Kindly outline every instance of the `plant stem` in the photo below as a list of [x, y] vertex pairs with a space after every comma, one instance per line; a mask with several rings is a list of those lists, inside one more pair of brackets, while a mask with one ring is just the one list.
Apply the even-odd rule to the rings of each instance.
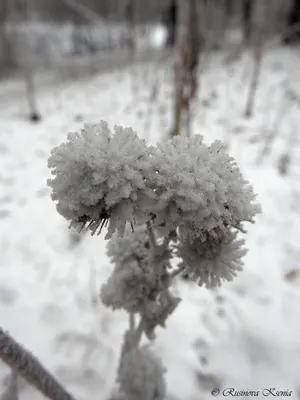
[[130, 330], [132, 333], [135, 329], [135, 318], [134, 313], [130, 313], [129, 318]]
[[157, 246], [157, 245], [153, 229], [150, 222], [148, 220], [147, 224], [147, 228], [149, 235], [150, 241], [153, 248], [156, 248]]
[[5, 363], [16, 373], [24, 378], [29, 383], [51, 400], [75, 400], [60, 384], [49, 371], [46, 370], [36, 357], [35, 357], [0, 327], [0, 357], [4, 363]]
[[135, 340], [138, 347], [139, 342], [140, 342], [143, 331], [144, 323], [142, 317], [141, 319], [135, 333]]

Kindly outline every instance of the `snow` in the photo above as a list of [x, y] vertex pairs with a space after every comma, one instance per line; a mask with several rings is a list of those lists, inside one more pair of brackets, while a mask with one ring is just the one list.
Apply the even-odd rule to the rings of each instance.
[[[262, 205], [263, 213], [257, 217], [255, 225], [247, 226], [246, 243], [249, 251], [245, 259], [245, 269], [233, 282], [224, 285], [218, 290], [209, 291], [178, 279], [174, 289], [183, 299], [164, 329], [159, 329], [154, 347], [168, 368], [167, 381], [170, 398], [181, 400], [211, 399], [211, 390], [216, 387], [240, 390], [261, 390], [268, 388], [292, 391], [291, 398], [299, 398], [300, 342], [299, 336], [300, 320], [299, 310], [300, 298], [299, 278], [288, 279], [284, 276], [292, 270], [299, 271], [299, 203], [300, 189], [298, 184], [300, 169], [298, 129], [300, 119], [298, 99], [300, 50], [270, 46], [263, 64], [263, 71], [253, 119], [246, 120], [243, 116], [251, 70], [250, 56], [245, 52], [235, 59], [228, 60], [222, 52], [206, 55], [200, 86], [199, 99], [194, 107], [193, 131], [204, 135], [207, 144], [217, 138], [225, 140], [245, 175], [252, 183]], [[1, 99], [0, 124], [0, 305], [1, 325], [36, 355], [78, 399], [105, 399], [113, 385], [123, 333], [127, 326], [127, 315], [122, 312], [112, 312], [99, 303], [98, 295], [101, 284], [105, 282], [112, 268], [106, 256], [104, 235], [95, 237], [84, 235], [80, 240], [56, 211], [46, 184], [49, 173], [47, 161], [51, 149], [65, 139], [68, 132], [78, 129], [86, 122], [94, 123], [104, 119], [111, 124], [130, 126], [153, 144], [167, 136], [171, 117], [172, 72], [170, 60], [162, 54], [156, 60], [95, 75], [89, 79], [85, 76], [72, 82], [60, 81], [53, 85], [39, 84], [38, 102], [43, 121], [35, 126], [26, 120], [26, 104], [21, 83]], [[20, 400], [38, 400], [44, 397], [23, 383]], [[290, 156], [287, 174], [280, 173], [279, 164], [282, 156]], [[275, 136], [271, 148], [264, 152], [267, 135]], [[1, 363], [0, 374], [3, 383], [8, 371]], [[10, 85], [4, 82], [0, 87], [6, 89]], [[157, 96], [154, 100], [150, 98], [156, 90]], [[258, 398], [265, 398], [261, 391]]]

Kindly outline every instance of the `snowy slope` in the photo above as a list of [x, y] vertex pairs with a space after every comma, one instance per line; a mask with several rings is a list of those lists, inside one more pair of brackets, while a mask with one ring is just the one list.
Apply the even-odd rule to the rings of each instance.
[[[214, 387], [259, 390], [274, 388], [292, 391], [291, 398], [298, 399], [300, 360], [300, 289], [297, 274], [294, 279], [284, 279], [286, 272], [299, 269], [299, 252], [300, 188], [298, 184], [300, 169], [298, 130], [300, 119], [299, 106], [291, 94], [300, 93], [298, 64], [300, 60], [299, 52], [286, 49], [270, 49], [266, 57], [254, 119], [244, 120], [243, 112], [251, 67], [249, 55], [245, 54], [237, 60], [225, 63], [223, 54], [209, 55], [201, 79], [199, 100], [194, 109], [194, 131], [203, 134], [208, 143], [216, 138], [228, 141], [231, 154], [236, 157], [246, 177], [251, 180], [264, 208], [255, 225], [248, 226], [247, 243], [249, 252], [245, 259], [245, 270], [233, 283], [224, 285], [220, 290], [211, 292], [182, 281], [177, 281], [175, 290], [182, 295], [183, 300], [169, 322], [166, 330], [160, 329], [155, 346], [168, 368], [168, 390], [173, 399], [190, 400], [211, 398], [210, 392]], [[170, 123], [172, 70], [169, 63], [154, 62], [74, 82], [47, 88], [39, 94], [40, 111], [45, 118], [41, 124], [34, 126], [25, 120], [26, 104], [22, 97], [7, 99], [0, 112], [0, 324], [38, 356], [79, 399], [104, 399], [113, 384], [122, 336], [127, 324], [126, 314], [108, 311], [98, 302], [97, 293], [101, 284], [107, 277], [111, 268], [105, 254], [104, 237], [83, 236], [80, 240], [68, 230], [67, 224], [56, 212], [45, 183], [48, 177], [47, 160], [52, 147], [64, 140], [68, 132], [80, 128], [83, 123], [106, 119], [111, 124], [129, 125], [153, 143], [167, 136]], [[21, 400], [39, 400], [41, 395], [22, 383]], [[288, 154], [291, 158], [287, 174], [283, 175], [279, 172], [280, 159]], [[276, 135], [271, 150], [261, 157], [269, 132]], [[1, 364], [0, 373], [3, 379], [9, 371]]]

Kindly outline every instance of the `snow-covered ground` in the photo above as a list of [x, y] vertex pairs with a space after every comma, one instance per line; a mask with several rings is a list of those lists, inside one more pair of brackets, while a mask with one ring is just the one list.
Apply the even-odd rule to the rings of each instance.
[[[300, 399], [300, 282], [297, 273], [300, 269], [299, 223], [300, 219], [300, 148], [299, 137], [300, 115], [299, 50], [270, 48], [266, 56], [253, 119], [245, 120], [243, 114], [251, 71], [250, 57], [246, 54], [235, 60], [226, 60], [225, 54], [217, 53], [207, 56], [201, 78], [199, 98], [194, 108], [193, 132], [203, 134], [207, 143], [217, 138], [226, 140], [230, 152], [237, 160], [244, 174], [253, 184], [263, 209], [255, 225], [247, 226], [247, 244], [249, 251], [245, 259], [245, 269], [235, 281], [211, 292], [178, 279], [175, 289], [183, 299], [165, 329], [160, 329], [154, 346], [168, 368], [168, 390], [172, 399], [181, 400], [211, 399], [213, 388], [260, 391], [258, 398], [265, 398], [262, 391], [269, 388], [292, 391], [290, 398]], [[85, 235], [79, 240], [75, 233], [68, 230], [68, 224], [57, 213], [49, 195], [47, 160], [51, 149], [65, 139], [67, 133], [80, 128], [84, 122], [96, 122], [103, 118], [111, 124], [131, 126], [142, 136], [153, 143], [167, 137], [171, 121], [172, 69], [169, 61], [156, 61], [100, 74], [88, 79], [48, 86], [39, 92], [38, 101], [43, 121], [35, 126], [26, 120], [26, 103], [22, 95], [7, 97], [0, 110], [0, 324], [36, 355], [78, 399], [105, 399], [113, 384], [122, 336], [127, 326], [127, 316], [121, 312], [111, 312], [98, 302], [99, 287], [106, 279], [111, 268], [105, 253], [104, 236], [92, 237]], [[43, 397], [21, 381], [21, 400], [37, 400]], [[9, 370], [0, 364], [0, 375], [3, 388]]]

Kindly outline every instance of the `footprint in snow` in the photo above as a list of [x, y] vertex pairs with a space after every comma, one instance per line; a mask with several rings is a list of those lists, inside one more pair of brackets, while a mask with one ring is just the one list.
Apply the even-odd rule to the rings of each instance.
[[0, 219], [4, 219], [9, 217], [11, 213], [10, 212], [9, 210], [3, 209], [4, 210], [0, 210]]

